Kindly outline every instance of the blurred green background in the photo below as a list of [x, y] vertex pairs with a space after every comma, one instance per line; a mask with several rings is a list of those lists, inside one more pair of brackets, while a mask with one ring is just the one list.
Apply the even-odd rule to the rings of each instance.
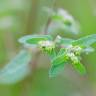
[[[21, 45], [19, 44], [17, 40], [22, 36], [35, 33], [39, 33], [44, 25], [45, 24], [46, 24], [48, 18], [48, 14], [44, 12], [43, 8], [47, 7], [50, 8], [53, 6], [55, 1], [55, 8], [63, 8], [73, 15], [75, 19], [79, 21], [82, 32], [79, 34], [74, 36], [73, 34], [69, 35], [69, 37], [79, 38], [90, 34], [95, 34], [96, 32], [96, 0], [0, 0], [0, 68], [2, 69], [7, 63], [10, 60], [18, 53], [20, 49], [22, 49]], [[48, 75], [49, 62], [50, 61], [46, 62], [47, 58], [42, 64], [42, 60], [41, 63], [37, 65], [37, 66], [34, 70], [31, 75], [26, 78], [18, 83], [10, 85], [6, 85], [0, 84], [0, 96], [96, 96], [96, 51], [88, 55], [83, 56], [83, 60], [81, 61], [85, 64], [87, 71], [87, 72], [86, 76], [81, 76], [73, 70], [72, 70], [71, 66], [67, 65], [63, 73], [55, 78], [49, 78]], [[96, 49], [96, 43], [92, 46]], [[66, 32], [64, 35], [66, 36]]]

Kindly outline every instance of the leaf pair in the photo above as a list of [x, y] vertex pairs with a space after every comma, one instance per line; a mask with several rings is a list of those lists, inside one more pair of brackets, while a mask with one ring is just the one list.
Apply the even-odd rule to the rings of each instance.
[[[51, 68], [49, 72], [50, 77], [53, 77], [57, 75], [61, 72], [62, 69], [64, 69], [64, 65], [70, 61], [70, 59], [73, 66], [78, 73], [81, 74], [85, 74], [86, 72], [86, 70], [83, 64], [81, 64], [79, 59], [77, 55], [76, 57], [74, 54], [75, 58], [77, 58], [77, 59], [76, 63], [75, 60], [73, 56], [68, 57], [67, 53], [68, 54], [66, 51], [66, 47], [65, 46], [67, 46], [67, 47], [71, 45], [74, 47], [74, 46], [78, 46], [82, 47], [82, 51], [85, 52], [86, 52], [85, 49], [88, 48], [89, 48], [89, 46], [96, 42], [96, 34], [92, 34], [94, 35], [88, 35], [90, 36], [83, 37], [77, 40], [73, 40], [68, 38], [59, 38], [59, 43], [62, 45], [64, 45], [65, 48], [61, 48], [60, 51], [57, 56], [53, 59], [52, 58], [52, 63], [51, 61], [52, 65]], [[71, 48], [68, 49], [71, 50]], [[72, 57], [73, 59], [74, 60], [71, 59]], [[78, 51], [77, 48], [76, 50]]]
[[50, 77], [54, 77], [61, 73], [64, 69], [64, 66], [67, 62], [68, 64], [67, 59], [68, 59], [65, 53], [65, 50], [63, 49], [61, 49], [57, 56], [54, 57], [51, 61], [51, 67], [49, 71], [49, 75]]

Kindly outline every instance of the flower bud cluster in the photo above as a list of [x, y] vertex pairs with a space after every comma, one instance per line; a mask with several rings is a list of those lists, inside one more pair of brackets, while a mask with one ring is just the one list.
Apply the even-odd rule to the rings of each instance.
[[78, 46], [73, 46], [71, 45], [67, 47], [66, 50], [67, 56], [74, 62], [72, 63], [76, 63], [79, 62], [78, 55], [80, 55], [82, 51], [82, 48]]
[[45, 41], [39, 41], [39, 43], [38, 43], [40, 48], [44, 51], [49, 52], [51, 52], [55, 47], [55, 46], [54, 42], [47, 40]]

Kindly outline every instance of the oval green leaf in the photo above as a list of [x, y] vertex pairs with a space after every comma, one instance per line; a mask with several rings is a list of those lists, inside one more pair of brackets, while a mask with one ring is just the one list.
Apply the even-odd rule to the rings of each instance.
[[73, 45], [79, 45], [83, 47], [87, 47], [91, 45], [96, 42], [96, 34], [91, 34], [93, 35], [86, 36], [72, 42]]
[[52, 37], [49, 35], [29, 35], [25, 36], [19, 39], [19, 42], [25, 45], [34, 45], [38, 44], [39, 41], [48, 40], [52, 40]]

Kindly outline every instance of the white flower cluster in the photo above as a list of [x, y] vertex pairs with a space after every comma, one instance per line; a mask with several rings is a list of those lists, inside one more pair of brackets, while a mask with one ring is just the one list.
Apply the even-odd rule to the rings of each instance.
[[38, 43], [41, 49], [42, 49], [46, 51], [50, 51], [55, 48], [55, 46], [54, 42], [47, 40], [45, 41], [39, 41], [39, 43]]
[[78, 61], [78, 57], [74, 55], [76, 54], [73, 53], [67, 53], [67, 56], [75, 63], [79, 62]]
[[79, 55], [82, 51], [82, 48], [79, 46], [73, 46], [71, 45], [66, 47], [67, 52], [71, 53], [71, 52], [75, 54], [75, 55]]
[[68, 57], [72, 60], [74, 64], [78, 62], [79, 62], [78, 54], [79, 56], [82, 51], [82, 48], [79, 46], [73, 46], [71, 45], [66, 48], [67, 53], [66, 51]]

